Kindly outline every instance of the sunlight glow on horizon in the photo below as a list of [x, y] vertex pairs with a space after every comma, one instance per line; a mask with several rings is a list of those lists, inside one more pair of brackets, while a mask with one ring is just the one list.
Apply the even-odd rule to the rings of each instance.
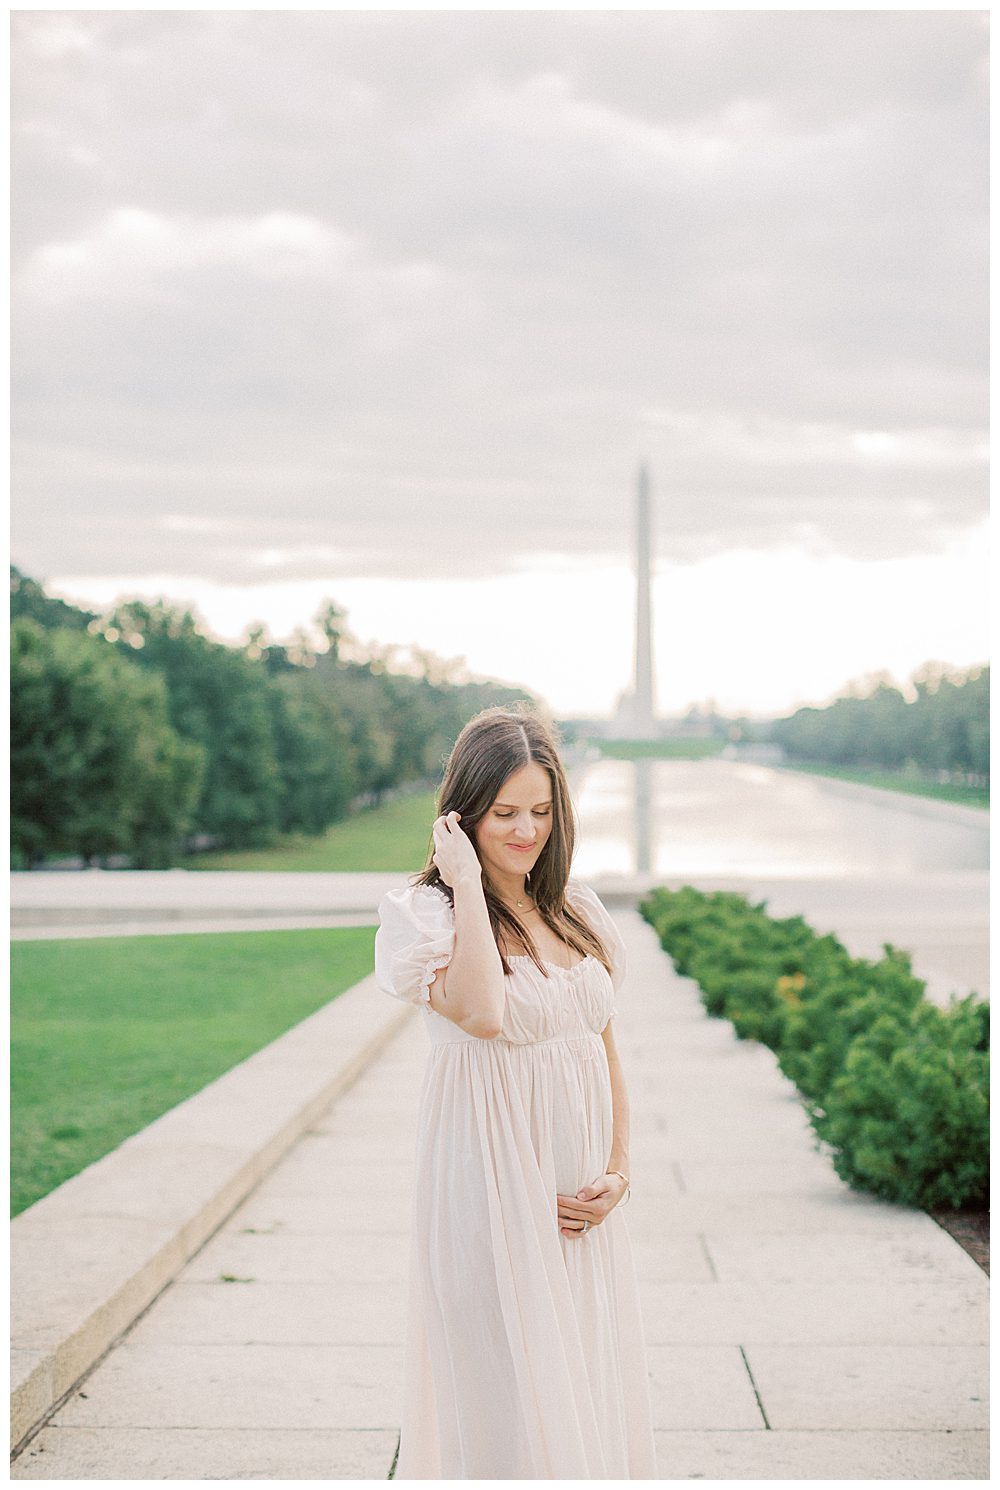
[[[657, 563], [653, 575], [654, 657], [657, 713], [673, 717], [712, 700], [722, 714], [770, 717], [806, 704], [825, 705], [851, 682], [873, 672], [888, 672], [900, 686], [927, 660], [970, 668], [988, 659], [987, 590], [988, 530], [985, 523], [964, 533], [939, 555], [865, 561], [833, 556], [815, 557], [791, 546], [765, 552], [733, 549], [689, 565]], [[634, 577], [626, 564], [563, 562], [554, 553], [489, 580], [362, 579], [293, 579], [227, 586], [185, 575], [57, 576], [45, 588], [69, 601], [106, 611], [119, 599], [163, 597], [193, 609], [216, 640], [242, 640], [252, 622], [264, 622], [273, 641], [287, 642], [298, 627], [319, 641], [313, 619], [326, 600], [347, 611], [345, 625], [362, 646], [422, 648], [444, 659], [462, 658], [469, 672], [533, 690], [559, 716], [610, 717], [620, 692], [630, 686], [634, 662]]]

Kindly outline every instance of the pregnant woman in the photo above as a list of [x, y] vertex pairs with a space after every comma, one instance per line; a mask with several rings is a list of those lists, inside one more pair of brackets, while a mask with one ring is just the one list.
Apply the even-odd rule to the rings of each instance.
[[416, 1162], [401, 1434], [396, 1479], [657, 1478], [644, 1339], [630, 1239], [620, 1206], [628, 1188], [628, 1103], [611, 1022], [625, 973], [624, 947], [616, 927], [595, 892], [569, 876], [575, 839], [571, 799], [552, 730], [528, 708], [487, 709], [464, 727], [449, 757], [433, 829], [433, 854], [416, 881], [381, 898], [375, 945], [376, 980], [383, 992], [422, 1005], [430, 1043], [416, 1122]]

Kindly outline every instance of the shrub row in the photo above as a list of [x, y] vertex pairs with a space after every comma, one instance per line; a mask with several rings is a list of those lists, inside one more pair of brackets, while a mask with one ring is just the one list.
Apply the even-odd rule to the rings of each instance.
[[656, 888], [639, 905], [680, 973], [696, 980], [707, 1012], [730, 1019], [739, 1037], [759, 1040], [775, 1051], [781, 1071], [798, 1086], [815, 1133], [828, 1150], [836, 1171], [847, 1183], [894, 1202], [929, 1208], [985, 1205], [988, 1183], [989, 1004], [971, 994], [942, 1008], [925, 999], [925, 984], [912, 973], [910, 954], [885, 942], [879, 962], [852, 957], [833, 935], [818, 935], [801, 916], [777, 920], [766, 913], [766, 900], [756, 904], [733, 892], [705, 893], [687, 885], [678, 891]]

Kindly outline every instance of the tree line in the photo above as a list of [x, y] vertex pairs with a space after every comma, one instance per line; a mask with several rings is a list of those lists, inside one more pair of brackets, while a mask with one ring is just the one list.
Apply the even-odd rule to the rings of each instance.
[[436, 781], [462, 724], [482, 708], [525, 696], [499, 683], [458, 680], [456, 664], [417, 652], [418, 674], [391, 670], [397, 648], [370, 648], [364, 657], [343, 655], [353, 642], [339, 607], [329, 603], [317, 618], [326, 646], [317, 650], [301, 630], [290, 645], [277, 644], [257, 625], [242, 645], [227, 645], [207, 637], [192, 611], [166, 603], [131, 601], [102, 616], [47, 595], [41, 585], [11, 566], [11, 863], [30, 868], [56, 856], [80, 856], [88, 864], [124, 855], [135, 868], [169, 867], [192, 847], [258, 848], [291, 831], [317, 835], [361, 806], [375, 804], [391, 791]]
[[938, 663], [927, 663], [910, 678], [910, 699], [884, 674], [878, 674], [855, 685], [849, 693], [823, 708], [804, 707], [766, 727], [769, 738], [784, 747], [790, 757], [814, 763], [883, 768], [890, 771], [908, 771], [978, 786], [989, 784], [989, 666], [954, 671]]

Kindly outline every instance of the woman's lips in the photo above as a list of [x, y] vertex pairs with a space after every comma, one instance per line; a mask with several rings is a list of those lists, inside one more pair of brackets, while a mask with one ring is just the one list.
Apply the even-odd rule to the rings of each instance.
[[519, 852], [532, 852], [536, 846], [535, 844], [523, 846], [512, 844], [507, 846]]

